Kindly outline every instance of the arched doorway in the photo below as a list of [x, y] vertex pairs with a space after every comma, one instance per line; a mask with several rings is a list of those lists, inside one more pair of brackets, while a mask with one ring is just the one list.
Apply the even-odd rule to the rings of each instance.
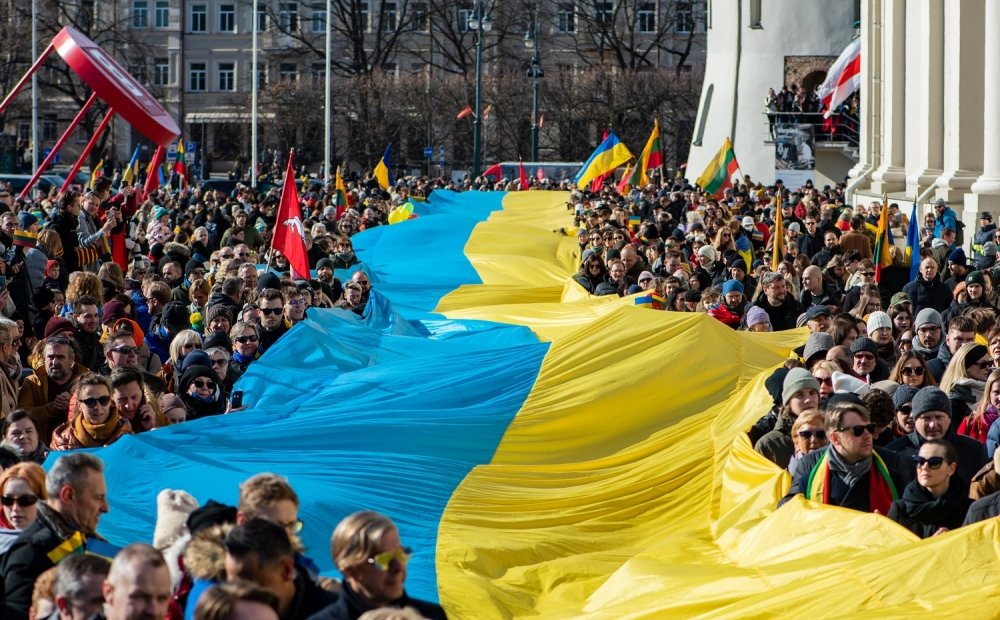
[[814, 92], [819, 85], [826, 79], [827, 72], [824, 70], [816, 70], [809, 73], [802, 78], [801, 88], [807, 93]]

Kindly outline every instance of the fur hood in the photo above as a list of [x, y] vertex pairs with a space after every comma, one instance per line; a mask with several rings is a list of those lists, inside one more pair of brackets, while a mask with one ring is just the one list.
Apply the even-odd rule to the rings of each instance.
[[202, 530], [192, 537], [183, 554], [185, 567], [193, 578], [205, 579], [215, 581], [224, 581], [226, 576], [225, 569], [225, 549], [222, 541], [234, 525], [230, 524], [223, 524], [210, 527]]

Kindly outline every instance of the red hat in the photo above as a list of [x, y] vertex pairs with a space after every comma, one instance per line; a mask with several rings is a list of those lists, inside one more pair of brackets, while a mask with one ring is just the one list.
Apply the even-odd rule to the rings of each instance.
[[43, 334], [43, 338], [46, 339], [52, 336], [60, 334], [66, 334], [72, 336], [75, 334], [75, 329], [72, 323], [68, 320], [64, 318], [54, 316], [47, 321]]
[[44, 271], [44, 275], [48, 276], [50, 270], [54, 267], [58, 267], [59, 265], [58, 261], [54, 260], [48, 260]]

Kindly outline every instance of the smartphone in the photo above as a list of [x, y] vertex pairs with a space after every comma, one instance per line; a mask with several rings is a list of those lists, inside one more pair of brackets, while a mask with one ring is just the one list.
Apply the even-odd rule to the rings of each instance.
[[243, 396], [244, 392], [241, 390], [237, 390], [232, 393], [230, 399], [230, 403], [231, 409], [235, 409], [239, 408], [243, 406]]

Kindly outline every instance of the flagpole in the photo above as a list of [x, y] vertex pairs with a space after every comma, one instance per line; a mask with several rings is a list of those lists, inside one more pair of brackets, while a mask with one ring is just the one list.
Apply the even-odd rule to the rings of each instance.
[[331, 74], [332, 37], [331, 36], [332, 0], [327, 0], [326, 7], [326, 38], [325, 61], [325, 97], [324, 110], [325, 114], [324, 125], [324, 188], [328, 185], [330, 180], [331, 152], [331, 126], [332, 122], [331, 101], [331, 89], [332, 85]]
[[258, 76], [258, 58], [259, 0], [253, 0], [252, 10], [253, 14], [251, 19], [252, 27], [252, 57], [251, 132], [251, 188], [256, 190], [258, 152], [257, 148], [258, 136], [258, 116], [257, 112], [259, 83]]

